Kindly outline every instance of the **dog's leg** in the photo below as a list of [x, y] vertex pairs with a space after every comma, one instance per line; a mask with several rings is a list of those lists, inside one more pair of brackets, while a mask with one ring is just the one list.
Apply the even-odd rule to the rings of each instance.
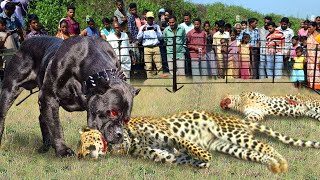
[[[55, 97], [52, 96], [54, 96], [51, 90], [49, 88], [47, 89], [41, 89], [39, 93], [39, 97], [40, 113], [43, 119], [41, 126], [41, 128], [43, 136], [43, 141], [48, 140], [49, 136], [55, 150], [57, 156], [60, 157], [74, 156], [76, 154], [68, 147], [67, 147], [64, 140], [62, 127], [59, 118], [59, 104]], [[46, 144], [42, 145], [46, 147]]]
[[24, 89], [17, 86], [12, 85], [12, 86], [2, 89], [0, 97], [0, 146], [4, 129], [5, 124], [5, 120], [7, 113], [9, 109], [12, 105], [14, 101], [19, 95], [22, 91]]
[[38, 150], [39, 153], [45, 153], [49, 151], [49, 150], [52, 145], [50, 138], [50, 134], [47, 124], [44, 122], [45, 118], [44, 119], [40, 113], [39, 117], [39, 121], [42, 135], [43, 139], [43, 144]]
[[10, 63], [7, 66], [5, 70], [5, 75], [4, 80], [2, 84], [2, 88], [0, 98], [0, 145], [4, 129], [5, 123], [5, 118], [10, 107], [11, 107], [15, 100], [23, 90], [23, 85], [34, 78], [35, 79], [34, 75], [32, 75], [32, 73], [33, 61], [31, 57], [26, 56], [22, 56], [22, 54], [21, 53], [17, 53], [12, 59]]

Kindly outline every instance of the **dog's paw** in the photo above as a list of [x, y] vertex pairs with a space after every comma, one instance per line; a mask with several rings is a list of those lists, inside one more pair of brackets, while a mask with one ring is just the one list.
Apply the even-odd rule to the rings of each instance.
[[56, 156], [61, 157], [71, 157], [75, 156], [75, 152], [71, 149], [70, 148], [66, 148], [62, 150], [56, 152]]

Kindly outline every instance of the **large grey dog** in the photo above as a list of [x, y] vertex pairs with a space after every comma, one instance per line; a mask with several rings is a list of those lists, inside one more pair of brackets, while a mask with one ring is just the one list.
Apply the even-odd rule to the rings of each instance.
[[123, 74], [118, 69], [119, 67], [117, 58], [111, 46], [106, 42], [99, 38], [87, 37], [74, 37], [64, 41], [54, 37], [34, 37], [23, 42], [19, 50], [6, 67], [4, 80], [0, 97], [0, 143], [2, 138], [6, 116], [7, 112], [23, 89], [31, 90], [39, 86], [40, 126], [43, 138], [43, 144], [38, 152], [47, 152], [51, 146], [54, 148], [57, 156], [61, 157], [74, 155], [74, 153], [65, 143], [62, 129], [59, 117], [59, 106], [70, 112], [75, 111], [87, 111], [87, 123], [89, 127], [100, 130], [104, 135], [107, 141], [111, 143], [120, 143], [123, 139], [123, 123], [129, 119], [133, 104], [133, 97], [139, 93], [140, 89], [134, 88], [123, 80]]

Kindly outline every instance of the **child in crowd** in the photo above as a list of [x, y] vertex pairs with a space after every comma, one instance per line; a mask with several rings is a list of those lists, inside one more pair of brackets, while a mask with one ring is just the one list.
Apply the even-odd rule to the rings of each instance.
[[304, 67], [304, 63], [306, 63], [306, 59], [303, 55], [303, 48], [301, 47], [297, 47], [295, 51], [296, 53], [295, 58], [294, 56], [294, 61], [292, 73], [290, 79], [293, 83], [294, 81], [294, 86], [297, 88], [301, 88], [302, 82], [306, 81], [305, 80]]
[[126, 32], [128, 36], [129, 40], [129, 44], [130, 48], [129, 52], [131, 59], [131, 64], [134, 65], [135, 65], [135, 64], [139, 59], [139, 55], [140, 57], [139, 52], [138, 46], [133, 40], [133, 39], [132, 35], [128, 32]]
[[[232, 75], [230, 74], [232, 69], [229, 69], [229, 65], [230, 66], [232, 66], [232, 64], [228, 62], [227, 63], [228, 57], [228, 46], [227, 44], [229, 43], [227, 38], [222, 38], [221, 40], [220, 38], [221, 51], [223, 63], [223, 68], [224, 68], [223, 72], [225, 72], [224, 77], [231, 78]], [[227, 67], [228, 69], [226, 69]]]
[[65, 19], [61, 19], [59, 23], [59, 29], [57, 35], [55, 36], [64, 40], [69, 38], [70, 36], [68, 29], [68, 23]]
[[301, 36], [299, 39], [300, 46], [303, 48], [303, 53], [306, 57], [307, 49], [307, 41], [308, 37], [304, 36]]
[[250, 48], [251, 50], [250, 41], [250, 35], [246, 33], [243, 33], [242, 39], [239, 47], [240, 71], [240, 78], [243, 79], [250, 79], [250, 74], [251, 76], [250, 69]]
[[46, 36], [47, 34], [47, 33], [42, 27], [39, 22], [39, 20], [38, 16], [34, 14], [30, 14], [29, 16], [28, 14], [28, 22], [26, 32], [26, 39], [36, 36]]
[[239, 66], [238, 48], [239, 45], [237, 40], [236, 38], [237, 36], [237, 31], [236, 29], [232, 29], [230, 35], [230, 39], [228, 51], [229, 52], [228, 59], [228, 75], [232, 75], [232, 77], [237, 78], [239, 78], [239, 71], [240, 65]]
[[[307, 57], [307, 36], [301, 36], [299, 39], [300, 47], [304, 48], [303, 49], [303, 56]], [[307, 62], [305, 62], [304, 66], [305, 82], [306, 84], [307, 82]]]
[[241, 21], [241, 30], [243, 30], [247, 29], [247, 21]]
[[291, 70], [293, 66], [294, 63], [293, 58], [294, 58], [296, 54], [295, 49], [296, 51], [296, 48], [300, 46], [299, 43], [299, 37], [297, 36], [293, 36], [292, 39], [292, 45], [289, 51], [288, 52], [287, 56], [289, 56], [290, 57], [288, 65], [288, 67], [289, 65], [288, 70]]
[[[17, 48], [15, 41], [14, 43], [14, 39], [9, 31], [6, 30], [6, 20], [2, 18], [0, 18], [0, 52], [5, 52], [7, 48], [9, 51], [9, 49], [14, 51], [18, 49]], [[4, 62], [7, 60], [11, 59], [12, 56], [0, 56], [0, 77], [2, 80], [3, 76]]]
[[131, 59], [131, 65], [130, 78], [133, 79], [144, 80], [148, 77], [147, 76], [146, 72], [144, 68], [144, 64], [141, 60], [140, 58], [141, 58], [140, 50], [138, 46], [134, 41], [133, 37], [132, 36], [129, 32], [126, 32], [129, 38], [129, 43], [130, 48], [129, 52]]
[[96, 28], [95, 27], [95, 23], [93, 19], [89, 17], [88, 18], [87, 16], [86, 21], [88, 25], [88, 27], [81, 32], [80, 35], [83, 36], [100, 36], [100, 33], [98, 29]]
[[103, 27], [104, 27], [101, 31], [101, 35], [102, 39], [106, 40], [108, 35], [111, 33], [114, 33], [114, 29], [111, 27], [111, 23], [110, 19], [106, 18], [105, 17], [102, 21]]

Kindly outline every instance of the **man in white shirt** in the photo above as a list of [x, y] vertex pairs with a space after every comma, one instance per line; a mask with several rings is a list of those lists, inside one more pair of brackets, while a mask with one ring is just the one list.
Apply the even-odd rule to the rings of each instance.
[[[185, 30], [186, 34], [193, 29], [194, 29], [194, 26], [191, 19], [191, 13], [187, 12], [188, 13], [184, 13], [183, 18], [184, 16], [184, 22], [179, 25], [182, 26]], [[186, 58], [185, 64], [186, 62], [185, 67], [186, 75], [190, 76], [192, 75], [191, 66], [191, 59], [189, 50], [185, 45], [185, 60]]]
[[294, 31], [290, 28], [288, 26], [289, 22], [289, 18], [285, 17], [283, 17], [280, 22], [281, 26], [276, 29], [278, 30], [284, 34], [285, 40], [283, 61], [284, 61], [284, 69], [287, 70], [288, 70], [288, 60], [290, 58], [285, 56], [289, 50], [290, 50], [292, 37], [294, 36]]
[[184, 22], [180, 24], [183, 28], [184, 26], [184, 28], [186, 32], [186, 34], [193, 29], [194, 29], [194, 26], [191, 19], [191, 14], [187, 12], [187, 14], [186, 12], [183, 16], [184, 18]]
[[[159, 25], [155, 24], [154, 21], [154, 16], [153, 12], [149, 11], [146, 15], [147, 20], [146, 24], [140, 27], [139, 32], [137, 36], [138, 41], [142, 41], [142, 45], [144, 46], [144, 58], [146, 69], [148, 72], [148, 78], [152, 75], [156, 75], [159, 73], [161, 73], [161, 69], [162, 65], [159, 46], [160, 41], [159, 41], [162, 37], [161, 29], [160, 29]], [[155, 63], [156, 67], [156, 71], [152, 73], [152, 63]]]
[[116, 54], [119, 58], [121, 66], [121, 68], [125, 74], [125, 75], [128, 79], [130, 78], [131, 62], [130, 54], [129, 52], [130, 48], [129, 43], [129, 39], [127, 34], [123, 32], [121, 32], [121, 27], [120, 23], [114, 21], [113, 26], [115, 32], [110, 34], [107, 36], [107, 40], [110, 44], [114, 50]]

